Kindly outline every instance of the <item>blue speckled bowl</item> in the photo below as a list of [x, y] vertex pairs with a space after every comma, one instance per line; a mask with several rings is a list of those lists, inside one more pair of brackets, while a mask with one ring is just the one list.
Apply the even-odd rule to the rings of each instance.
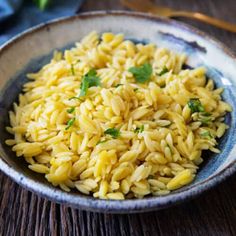
[[[59, 20], [38, 26], [22, 34], [5, 44], [0, 50], [0, 134], [0, 169], [18, 183], [28, 189], [57, 202], [65, 203], [78, 208], [94, 211], [120, 213], [142, 212], [164, 208], [196, 196], [214, 186], [236, 171], [236, 138], [234, 134], [236, 130], [235, 118], [236, 114], [236, 61], [230, 50], [225, 48], [222, 44], [201, 32], [176, 21], [158, 18], [143, 14], [123, 12], [94, 12]], [[199, 171], [195, 180], [192, 184], [173, 192], [169, 195], [158, 197], [149, 197], [142, 199], [136, 199], [120, 201], [114, 200], [100, 200], [74, 192], [66, 193], [46, 182], [42, 175], [36, 174], [29, 170], [23, 158], [19, 158], [4, 144], [4, 140], [11, 137], [6, 132], [4, 128], [8, 123], [8, 112], [21, 90], [22, 84], [26, 82], [25, 73], [35, 71], [48, 61], [53, 50], [69, 47], [92, 30], [100, 32], [111, 31], [115, 33], [124, 33], [127, 38], [144, 42], [152, 42], [158, 45], [167, 47], [175, 51], [188, 53], [189, 58], [187, 64], [192, 67], [202, 65], [206, 66], [208, 75], [213, 78], [217, 86], [224, 87], [225, 91], [222, 97], [235, 108], [232, 113], [227, 116], [227, 122], [230, 128], [220, 142], [221, 153], [216, 155], [210, 153], [206, 154], [206, 159]]]

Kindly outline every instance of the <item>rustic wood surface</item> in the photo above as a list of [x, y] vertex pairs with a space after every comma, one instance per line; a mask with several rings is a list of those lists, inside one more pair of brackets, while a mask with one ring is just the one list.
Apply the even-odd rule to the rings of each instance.
[[[114, 236], [123, 235], [195, 235], [210, 235], [215, 236], [220, 235], [236, 235], [236, 174], [223, 183], [194, 200], [182, 204], [172, 208], [150, 213], [140, 214], [121, 215], [101, 214], [82, 211], [61, 205], [56, 204], [40, 197], [22, 188], [8, 178], [4, 175], [0, 173], [0, 236], [27, 235], [31, 236], [36, 235], [110, 235]], [[236, 23], [236, 4], [235, 0], [160, 0], [157, 3], [181, 9], [198, 11]], [[187, 20], [183, 21], [195, 26], [222, 41], [236, 53], [236, 35], [198, 22]], [[111, 9], [125, 9], [120, 5], [119, 0], [86, 0], [80, 11]]]

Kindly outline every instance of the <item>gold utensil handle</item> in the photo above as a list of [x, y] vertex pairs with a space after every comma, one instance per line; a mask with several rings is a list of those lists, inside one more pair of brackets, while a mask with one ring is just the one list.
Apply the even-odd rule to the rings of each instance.
[[214, 18], [200, 13], [189, 12], [181, 11], [174, 11], [170, 13], [169, 17], [183, 17], [195, 19], [212, 25], [229, 31], [236, 33], [236, 24], [232, 24], [225, 21]]
[[223, 20], [220, 20], [206, 15], [201, 13], [195, 12], [179, 11], [171, 8], [159, 6], [155, 5], [154, 3], [149, 0], [144, 0], [146, 1], [140, 0], [121, 0], [121, 3], [125, 6], [134, 10], [151, 13], [155, 15], [169, 18], [176, 17], [182, 17], [195, 19], [212, 25], [217, 27], [223, 29], [236, 33], [236, 24], [229, 23]]

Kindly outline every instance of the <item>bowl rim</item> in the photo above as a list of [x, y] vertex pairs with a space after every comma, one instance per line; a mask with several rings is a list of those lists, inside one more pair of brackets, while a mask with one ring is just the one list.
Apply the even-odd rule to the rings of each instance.
[[[221, 170], [217, 173], [212, 175], [200, 182], [188, 186], [180, 192], [173, 193], [170, 195], [138, 199], [114, 200], [108, 200], [98, 199], [84, 195], [78, 195], [64, 192], [58, 188], [51, 187], [41, 182], [37, 182], [21, 173], [20, 173], [8, 164], [1, 155], [0, 162], [0, 170], [21, 186], [43, 197], [45, 197], [53, 201], [66, 204], [79, 209], [98, 212], [117, 213], [129, 213], [144, 212], [162, 209], [193, 198], [212, 188], [224, 180], [231, 175], [236, 172], [236, 159], [228, 164]], [[40, 24], [22, 32], [5, 43], [0, 48], [0, 55], [13, 44], [36, 32], [58, 24], [82, 19], [109, 16], [118, 16], [122, 15], [132, 17], [146, 19], [150, 21], [159, 22], [178, 27], [183, 30], [197, 36], [202, 37], [221, 50], [236, 62], [236, 57], [233, 52], [228, 49], [225, 45], [218, 40], [200, 30], [181, 22], [161, 17], [154, 16], [150, 14], [135, 12], [115, 10], [111, 10], [107, 11], [91, 11], [67, 17], [62, 17]]]

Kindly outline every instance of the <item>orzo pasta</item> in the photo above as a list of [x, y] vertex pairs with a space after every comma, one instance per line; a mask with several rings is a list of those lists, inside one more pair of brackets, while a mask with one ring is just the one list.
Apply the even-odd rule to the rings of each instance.
[[226, 113], [231, 111], [231, 106], [221, 99], [222, 88], [214, 89], [214, 82], [206, 77], [204, 68], [188, 69], [182, 69], [187, 57], [182, 54], [177, 54], [165, 48], [160, 48], [153, 44], [136, 44], [129, 40], [125, 40], [122, 34], [103, 33], [101, 37], [95, 32], [91, 33], [70, 49], [63, 52], [56, 52], [50, 63], [34, 74], [28, 74], [29, 81], [23, 86], [23, 93], [19, 95], [19, 102], [14, 104], [14, 110], [9, 112], [10, 125], [7, 129], [15, 138], [6, 140], [6, 144], [11, 146], [17, 157], [23, 156], [28, 163], [31, 170], [44, 174], [46, 179], [55, 186], [60, 186], [63, 190], [68, 191], [75, 189], [85, 194], [93, 194], [95, 198], [110, 199], [141, 198], [147, 195], [163, 195], [190, 183], [195, 177], [199, 164], [203, 161], [202, 154], [205, 149], [217, 153], [221, 151], [217, 147], [217, 139], [224, 135], [225, 130], [229, 127], [224, 123], [224, 117]]

